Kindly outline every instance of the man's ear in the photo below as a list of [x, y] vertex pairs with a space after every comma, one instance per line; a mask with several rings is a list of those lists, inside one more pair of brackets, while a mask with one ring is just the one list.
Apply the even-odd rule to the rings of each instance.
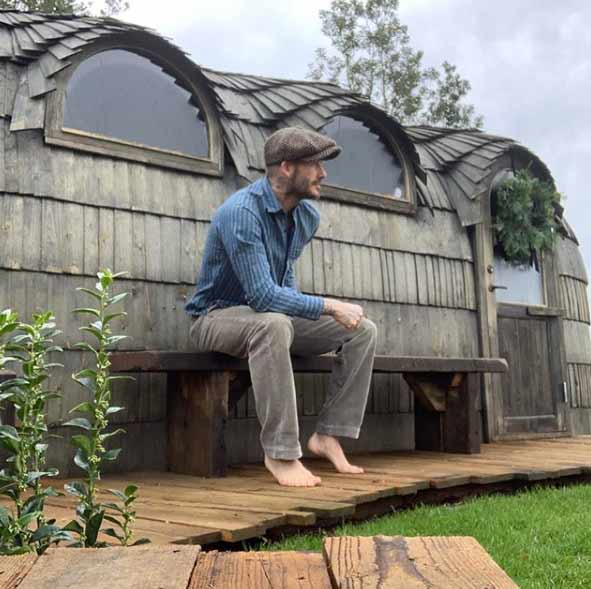
[[279, 166], [282, 177], [283, 176], [286, 178], [291, 178], [294, 172], [296, 166], [295, 162], [291, 161], [282, 161]]

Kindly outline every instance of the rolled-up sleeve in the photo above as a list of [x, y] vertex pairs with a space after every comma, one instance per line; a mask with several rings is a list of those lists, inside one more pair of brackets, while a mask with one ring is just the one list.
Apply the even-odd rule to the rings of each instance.
[[217, 218], [217, 229], [234, 271], [245, 293], [248, 306], [259, 312], [276, 312], [316, 320], [322, 314], [324, 303], [323, 298], [303, 294], [294, 289], [291, 285], [283, 287], [274, 282], [263, 242], [260, 220], [249, 210], [243, 207], [233, 207], [224, 212], [223, 216]]

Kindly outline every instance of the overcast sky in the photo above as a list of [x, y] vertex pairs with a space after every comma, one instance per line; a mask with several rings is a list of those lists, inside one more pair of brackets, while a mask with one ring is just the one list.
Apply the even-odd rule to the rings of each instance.
[[[588, 221], [587, 189], [583, 172], [591, 163], [591, 118], [588, 105], [591, 94], [591, 4], [583, 0], [498, 0], [491, 2], [468, 0], [400, 0], [401, 20], [408, 25], [413, 47], [424, 51], [426, 65], [438, 65], [445, 59], [457, 65], [460, 73], [473, 84], [469, 100], [484, 117], [485, 131], [510, 137], [522, 143], [543, 159], [552, 172], [559, 190], [566, 195], [566, 217], [576, 232], [584, 251], [587, 267], [591, 269], [591, 225]], [[316, 47], [329, 45], [320, 32], [318, 10], [329, 6], [331, 0], [217, 0], [213, 1], [177, 0], [131, 0], [132, 7], [119, 18], [156, 29], [190, 54], [196, 63], [221, 70], [303, 80]]]

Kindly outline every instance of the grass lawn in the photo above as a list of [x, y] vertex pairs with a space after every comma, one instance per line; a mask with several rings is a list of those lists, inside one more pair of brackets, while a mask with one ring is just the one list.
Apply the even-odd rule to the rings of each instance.
[[328, 532], [295, 536], [261, 547], [266, 550], [320, 550], [323, 535], [402, 535], [406, 536], [449, 535], [466, 535], [475, 537], [494, 559], [523, 589], [576, 588], [591, 588], [591, 484], [557, 488], [539, 488], [510, 496], [490, 496], [450, 506], [422, 507], [378, 518], [359, 524], [346, 524]]

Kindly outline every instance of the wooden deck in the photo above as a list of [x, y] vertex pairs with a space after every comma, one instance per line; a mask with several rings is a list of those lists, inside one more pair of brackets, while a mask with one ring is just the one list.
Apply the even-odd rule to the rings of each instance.
[[155, 546], [126, 549], [118, 547], [101, 550], [51, 549], [40, 557], [33, 555], [0, 557], [0, 589], [49, 589], [72, 587], [79, 589], [284, 589], [371, 589], [375, 588], [404, 589], [518, 589], [516, 585], [472, 537], [419, 537], [415, 538], [377, 536], [365, 538], [347, 537], [325, 539], [323, 553], [303, 552], [201, 552], [199, 546]]
[[[104, 477], [101, 488], [121, 488], [130, 483], [139, 485], [138, 518], [134, 528], [137, 534], [148, 537], [156, 544], [172, 543], [209, 544], [220, 542], [233, 543], [265, 535], [276, 535], [282, 532], [338, 523], [343, 519], [361, 519], [421, 501], [427, 503], [505, 488], [515, 488], [534, 481], [581, 479], [591, 474], [591, 435], [573, 438], [505, 442], [483, 445], [481, 455], [467, 455], [420, 452], [406, 452], [357, 456], [354, 461], [367, 469], [364, 475], [346, 476], [337, 474], [323, 461], [306, 461], [313, 471], [322, 477], [322, 485], [315, 488], [287, 488], [277, 485], [262, 465], [246, 465], [232, 468], [226, 478], [200, 478], [163, 472], [135, 473]], [[48, 513], [64, 523], [73, 517], [69, 497], [48, 500]], [[105, 493], [104, 500], [112, 500], [112, 496]]]

